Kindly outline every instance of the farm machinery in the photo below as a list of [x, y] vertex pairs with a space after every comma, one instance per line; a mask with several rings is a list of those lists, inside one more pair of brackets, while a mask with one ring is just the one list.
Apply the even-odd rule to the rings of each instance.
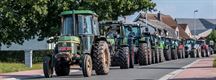
[[92, 73], [92, 70], [95, 70], [96, 74], [99, 75], [105, 75], [109, 73], [110, 61], [110, 54], [109, 49], [106, 38], [102, 36], [100, 36], [98, 23], [97, 16], [93, 11], [87, 10], [72, 10], [70, 11], [65, 11], [60, 14], [61, 20], [61, 34], [57, 40], [55, 48], [55, 51], [51, 54], [44, 57], [43, 65], [43, 69], [45, 77], [48, 78], [53, 76], [54, 70], [57, 76], [64, 76], [69, 75], [70, 71], [70, 65], [80, 65], [84, 77], [90, 77]]

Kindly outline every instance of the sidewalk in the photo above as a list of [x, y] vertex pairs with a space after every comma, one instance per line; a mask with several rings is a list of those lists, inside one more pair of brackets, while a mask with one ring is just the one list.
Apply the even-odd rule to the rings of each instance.
[[32, 70], [28, 71], [23, 71], [19, 72], [7, 73], [0, 73], [0, 80], [4, 79], [8, 79], [12, 78], [16, 79], [20, 79], [32, 77], [39, 77], [43, 76], [43, 71], [41, 70]]
[[191, 66], [187, 68], [175, 76], [173, 76], [175, 77], [169, 80], [216, 80], [216, 68], [213, 68], [213, 62], [214, 58], [212, 57], [208, 58], [204, 58], [198, 59], [198, 61]]

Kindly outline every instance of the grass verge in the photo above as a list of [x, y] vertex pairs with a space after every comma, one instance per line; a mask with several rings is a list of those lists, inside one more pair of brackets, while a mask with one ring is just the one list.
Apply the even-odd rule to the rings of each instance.
[[213, 67], [216, 68], [216, 57], [213, 62]]
[[33, 64], [32, 68], [28, 68], [28, 67], [24, 65], [26, 64], [20, 63], [8, 63], [0, 62], [0, 73], [16, 72], [21, 71], [29, 70], [42, 69], [42, 63]]

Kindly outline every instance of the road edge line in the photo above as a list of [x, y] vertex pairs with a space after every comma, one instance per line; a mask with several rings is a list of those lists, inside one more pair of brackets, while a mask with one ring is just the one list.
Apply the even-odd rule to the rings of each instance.
[[189, 64], [185, 66], [181, 67], [181, 68], [171, 72], [160, 78], [159, 80], [165, 80], [172, 79], [173, 78], [186, 69], [196, 63], [200, 61], [200, 59], [198, 59]]

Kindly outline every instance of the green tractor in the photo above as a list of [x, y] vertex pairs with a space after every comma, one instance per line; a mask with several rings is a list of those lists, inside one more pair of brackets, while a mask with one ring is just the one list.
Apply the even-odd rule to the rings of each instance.
[[61, 27], [61, 34], [58, 39], [53, 53], [45, 57], [44, 56], [43, 68], [44, 74], [46, 78], [48, 78], [52, 77], [55, 68], [55, 72], [57, 76], [64, 76], [69, 75], [70, 71], [70, 65], [80, 65], [84, 77], [90, 77], [92, 73], [92, 70], [95, 70], [96, 74], [99, 75], [105, 75], [109, 73], [110, 61], [110, 54], [109, 49], [106, 38], [102, 36], [100, 36], [98, 24], [97, 16], [93, 11], [87, 10], [73, 10], [69, 11], [65, 11], [60, 14], [62, 26]]
[[153, 59], [152, 63], [156, 63], [163, 62], [165, 60], [164, 57], [163, 48], [164, 50], [164, 43], [162, 35], [163, 37], [162, 33], [163, 35], [163, 30], [158, 28], [155, 28], [156, 32], [154, 32], [159, 34], [151, 34], [151, 38], [150, 39], [151, 43], [152, 55], [152, 61]]
[[177, 39], [173, 39], [172, 37], [171, 42], [171, 59], [175, 60], [178, 59], [178, 52], [177, 54], [178, 50], [178, 40]]
[[177, 56], [178, 54], [178, 59], [183, 59], [185, 56], [185, 51], [184, 40], [182, 39], [178, 41], [178, 49]]
[[171, 39], [169, 38], [164, 38], [165, 43], [164, 47], [165, 45], [164, 50], [164, 56], [166, 61], [172, 60], [171, 59], [171, 45], [172, 47]]
[[133, 68], [135, 63], [139, 63], [141, 65], [146, 65], [150, 63], [151, 63], [151, 57], [150, 48], [148, 48], [148, 43], [145, 43], [148, 41], [145, 41], [147, 37], [143, 37], [145, 36], [149, 33], [143, 33], [145, 32], [141, 31], [144, 26], [142, 26], [139, 24], [135, 22], [130, 24], [128, 24], [118, 21], [105, 21], [101, 22], [101, 30], [103, 34], [101, 35], [106, 35], [108, 41], [110, 46], [112, 60], [111, 58], [111, 64], [115, 65], [119, 65], [121, 69]]
[[188, 58], [190, 56], [192, 58], [198, 57], [201, 53], [201, 49], [199, 45], [198, 45], [196, 40], [192, 39], [186, 39], [185, 42], [185, 58]]
[[134, 66], [134, 58], [135, 52], [134, 54], [136, 40], [134, 44], [135, 37], [136, 38], [135, 36], [140, 33], [140, 28], [131, 24], [124, 24], [123, 22], [119, 21], [103, 21], [101, 22], [100, 23], [100, 30], [102, 34], [100, 35], [105, 35], [109, 44], [110, 51], [111, 55], [111, 65], [119, 65], [121, 69], [126, 69], [135, 67]]

